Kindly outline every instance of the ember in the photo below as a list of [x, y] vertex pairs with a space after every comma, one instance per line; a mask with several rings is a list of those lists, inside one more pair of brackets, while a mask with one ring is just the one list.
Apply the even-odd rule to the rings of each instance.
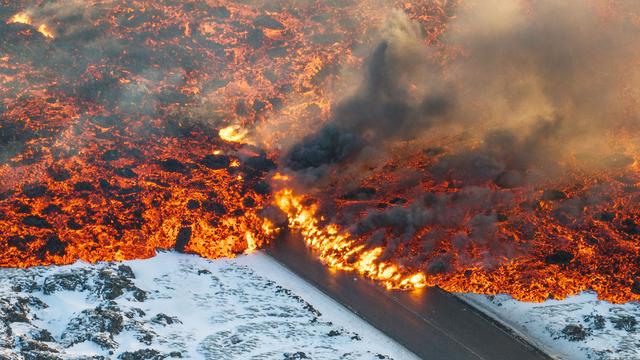
[[0, 1], [0, 266], [18, 267], [86, 261], [119, 260], [153, 256], [156, 249], [173, 249], [213, 258], [251, 252], [274, 240], [286, 227], [297, 232], [329, 267], [358, 272], [391, 288], [409, 289], [436, 285], [450, 291], [509, 294], [520, 300], [540, 301], [594, 289], [601, 298], [615, 302], [639, 300], [640, 230], [637, 120], [640, 114], [638, 37], [640, 8], [630, 1], [515, 2], [499, 7], [496, 1], [361, 1], [295, 2], [256, 0], [248, 2], [119, 0], [115, 1]]

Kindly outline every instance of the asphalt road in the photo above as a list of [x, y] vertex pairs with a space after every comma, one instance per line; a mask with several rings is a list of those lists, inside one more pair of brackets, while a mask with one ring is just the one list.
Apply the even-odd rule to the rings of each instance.
[[371, 281], [350, 273], [332, 270], [320, 263], [306, 247], [301, 239], [294, 235], [286, 235], [277, 241], [267, 249], [267, 253], [292, 271], [340, 303], [423, 359], [452, 360], [504, 359], [529, 360], [551, 359], [542, 352], [461, 300], [452, 295], [437, 288], [420, 289], [412, 292], [402, 291], [388, 291]]

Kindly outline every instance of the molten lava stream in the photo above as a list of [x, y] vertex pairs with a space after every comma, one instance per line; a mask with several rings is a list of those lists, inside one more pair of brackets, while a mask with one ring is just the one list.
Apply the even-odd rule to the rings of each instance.
[[431, 285], [423, 272], [410, 273], [393, 264], [377, 261], [384, 250], [380, 246], [369, 250], [364, 250], [364, 245], [358, 245], [351, 238], [350, 234], [342, 231], [334, 224], [322, 227], [319, 222], [316, 205], [304, 206], [303, 201], [304, 197], [296, 194], [290, 189], [284, 189], [274, 194], [278, 207], [287, 214], [289, 228], [300, 233], [309, 247], [318, 253], [319, 258], [325, 263], [332, 268], [344, 271], [355, 271], [369, 278], [379, 281], [388, 289], [416, 289]]

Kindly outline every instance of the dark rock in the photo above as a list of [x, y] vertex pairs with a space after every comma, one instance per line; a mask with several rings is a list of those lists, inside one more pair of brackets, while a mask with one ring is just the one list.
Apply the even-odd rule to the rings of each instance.
[[615, 219], [615, 215], [617, 215], [613, 212], [605, 212], [607, 211], [603, 212], [598, 215], [598, 219], [602, 221], [611, 222]]
[[116, 150], [109, 150], [105, 152], [104, 152], [101, 157], [103, 161], [114, 161], [120, 159], [120, 153]]
[[90, 182], [86, 181], [81, 181], [74, 184], [74, 190], [77, 191], [94, 191], [95, 189], [93, 185]]
[[616, 318], [611, 318], [610, 320], [613, 324], [615, 329], [620, 330], [624, 330], [628, 332], [635, 332], [637, 324], [637, 321], [635, 317], [627, 315], [623, 315]]
[[63, 211], [58, 205], [54, 204], [49, 204], [48, 206], [43, 209], [41, 213], [44, 215], [50, 215], [55, 213], [59, 214], [63, 214], [64, 213]]
[[543, 192], [541, 199], [547, 201], [554, 201], [563, 200], [567, 198], [567, 196], [563, 191], [559, 190], [552, 189], [548, 189]]
[[249, 169], [259, 172], [267, 172], [275, 169], [278, 166], [273, 161], [265, 157], [261, 156], [256, 156], [254, 157], [250, 157], [244, 160], [244, 166]]
[[187, 204], [187, 209], [192, 210], [194, 210], [200, 208], [200, 202], [197, 200], [192, 200], [194, 199], [190, 200], [189, 200]]
[[16, 292], [20, 292], [31, 293], [42, 290], [40, 284], [33, 279], [26, 278], [22, 277], [17, 277], [19, 278], [14, 279], [11, 287], [12, 291]]
[[225, 155], [207, 155], [201, 160], [201, 164], [210, 169], [215, 170], [228, 168], [231, 162], [230, 157]]
[[246, 207], [251, 208], [255, 206], [255, 200], [251, 197], [247, 197], [243, 199], [243, 206]]
[[26, 235], [22, 237], [20, 236], [10, 236], [7, 241], [8, 245], [17, 249], [21, 251], [26, 251], [29, 244], [35, 241], [37, 237], [30, 235]]
[[113, 337], [123, 331], [123, 318], [118, 307], [114, 305], [107, 305], [105, 306], [99, 306], [93, 309], [84, 310], [79, 314], [70, 320], [61, 336], [62, 343], [67, 347], [89, 340], [99, 345], [104, 349], [113, 349], [117, 347], [117, 343], [114, 341]]
[[300, 352], [292, 353], [285, 353], [284, 355], [284, 359], [287, 360], [305, 359], [309, 359], [309, 358], [306, 354], [306, 353], [299, 351]]
[[45, 329], [38, 329], [32, 336], [33, 339], [37, 341], [44, 342], [54, 342], [55, 340], [49, 331]]
[[213, 201], [208, 200], [203, 202], [203, 207], [205, 211], [213, 213], [220, 216], [227, 214], [227, 210], [225, 206], [221, 203], [214, 201]]
[[186, 245], [189, 243], [192, 233], [192, 229], [189, 227], [185, 227], [181, 228], [176, 238], [175, 249], [178, 252], [183, 253], [185, 250]]
[[25, 214], [31, 214], [33, 211], [32, 207], [20, 201], [15, 201], [13, 206], [16, 212], [16, 213]]
[[152, 349], [142, 349], [135, 351], [131, 352], [127, 351], [118, 356], [118, 359], [123, 360], [161, 360], [167, 357], [156, 350]]
[[640, 295], [640, 279], [635, 279], [631, 287], [631, 292], [635, 294]]
[[261, 15], [257, 17], [256, 17], [254, 21], [253, 22], [254, 26], [277, 30], [282, 30], [286, 28], [283, 24], [272, 17], [265, 15]]
[[136, 172], [135, 173], [131, 167], [122, 167], [124, 168], [119, 168], [114, 170], [115, 174], [120, 177], [129, 179], [133, 179], [138, 177], [138, 175]]
[[640, 226], [633, 219], [627, 218], [622, 221], [622, 230], [628, 234], [633, 235], [635, 235], [640, 234]]
[[22, 221], [24, 225], [38, 228], [47, 229], [51, 229], [52, 225], [45, 219], [39, 216], [34, 215], [30, 215], [25, 217]]
[[150, 320], [154, 323], [165, 326], [170, 325], [177, 323], [177, 324], [181, 324], [182, 322], [176, 317], [169, 316], [163, 313], [160, 313], [156, 315]]
[[570, 324], [564, 327], [562, 331], [563, 336], [568, 340], [573, 342], [585, 340], [588, 334], [586, 330], [582, 326], [578, 324]]
[[38, 254], [40, 258], [44, 258], [46, 254], [52, 255], [63, 256], [65, 253], [68, 243], [61, 241], [57, 235], [50, 235], [47, 239], [44, 245], [38, 250]]
[[61, 290], [72, 291], [83, 291], [88, 289], [88, 280], [86, 272], [68, 272], [66, 273], [62, 273], [54, 274], [45, 278], [42, 289], [45, 295], [49, 295]]
[[147, 298], [147, 292], [141, 289], [137, 288], [133, 290], [133, 296], [136, 300], [140, 302], [144, 302]]
[[259, 181], [253, 185], [253, 190], [259, 195], [267, 195], [271, 192], [271, 188], [269, 184], [267, 182], [263, 181]]
[[341, 198], [345, 200], [368, 200], [372, 198], [376, 194], [376, 190], [375, 188], [365, 187], [361, 187], [356, 189], [355, 189], [344, 194]]
[[163, 171], [170, 172], [179, 173], [183, 173], [187, 172], [188, 169], [185, 164], [176, 159], [170, 158], [169, 159], [163, 160], [160, 163], [160, 167]]
[[586, 322], [591, 322], [592, 324], [592, 328], [596, 330], [601, 330], [605, 328], [606, 322], [604, 316], [597, 314], [590, 314], [592, 315], [588, 315], [584, 316], [585, 323]]
[[79, 223], [74, 220], [76, 219], [69, 219], [66, 224], [67, 224], [67, 227], [72, 230], [80, 230], [84, 227]]
[[568, 265], [574, 257], [575, 256], [571, 253], [563, 250], [559, 250], [545, 257], [545, 261], [547, 264]]
[[58, 182], [62, 182], [67, 180], [71, 178], [71, 176], [70, 172], [65, 169], [60, 168], [60, 169], [49, 168], [47, 171], [49, 175], [54, 181]]
[[34, 186], [30, 186], [23, 189], [23, 194], [24, 192], [25, 196], [31, 199], [45, 196], [47, 193], [47, 188], [44, 186], [40, 185], [36, 185]]
[[405, 204], [409, 201], [406, 200], [408, 199], [397, 197], [390, 201], [390, 203], [395, 205], [396, 204]]

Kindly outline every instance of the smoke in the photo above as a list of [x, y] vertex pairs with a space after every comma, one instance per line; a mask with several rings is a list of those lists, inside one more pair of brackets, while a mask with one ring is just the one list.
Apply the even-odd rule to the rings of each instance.
[[[394, 11], [377, 36], [365, 62], [356, 89], [333, 108], [329, 122], [292, 145], [281, 162], [308, 191], [315, 191], [321, 197], [338, 192], [344, 200], [360, 200], [336, 206], [324, 205], [325, 217], [333, 218], [369, 248], [383, 247], [382, 261], [390, 257], [433, 274], [449, 271], [454, 264], [479, 264], [488, 268], [527, 250], [536, 227], [509, 209], [520, 208], [532, 210], [538, 202], [515, 204], [512, 192], [497, 189], [526, 188], [535, 200], [535, 189], [558, 185], [574, 173], [591, 174], [601, 170], [621, 169], [634, 162], [617, 136], [638, 131], [640, 94], [635, 89], [640, 78], [636, 59], [640, 59], [640, 27], [626, 19], [609, 19], [591, 1], [466, 1], [451, 20], [438, 46], [426, 44], [423, 28], [401, 11]], [[584, 220], [584, 208], [604, 201], [600, 191], [569, 199], [563, 191], [548, 190], [541, 200], [557, 202], [551, 214], [560, 225], [577, 226]], [[504, 221], [519, 230], [521, 243], [516, 244], [498, 230]], [[419, 184], [448, 184], [454, 192], [426, 192]], [[386, 196], [408, 195], [410, 202], [387, 201]], [[424, 164], [404, 161], [419, 154]], [[479, 251], [472, 260], [463, 249]], [[457, 249], [444, 256], [443, 249]], [[417, 256], [410, 249], [423, 249]], [[415, 170], [408, 173], [403, 165]]]
[[528, 2], [492, 1], [468, 1], [451, 22], [443, 39], [444, 50], [425, 44], [423, 32], [418, 24], [399, 11], [393, 13], [379, 35], [380, 39], [366, 61], [358, 90], [335, 107], [330, 121], [324, 128], [307, 136], [291, 148], [284, 162], [291, 170], [324, 174], [326, 166], [361, 160], [363, 151], [370, 146], [390, 153], [402, 141], [413, 141], [416, 147], [448, 145], [433, 142], [433, 133], [459, 134], [466, 141], [444, 157], [433, 174], [475, 181], [497, 180], [510, 187], [563, 175], [564, 162], [577, 158], [581, 166], [590, 169], [626, 163], [620, 149], [610, 145], [604, 135], [624, 127], [628, 131], [637, 128], [637, 108], [630, 111], [629, 105], [640, 98], [633, 90], [638, 78], [636, 60], [640, 51], [638, 27], [627, 20], [611, 21], [601, 16], [591, 2], [574, 0], [562, 2], [547, 0]]

